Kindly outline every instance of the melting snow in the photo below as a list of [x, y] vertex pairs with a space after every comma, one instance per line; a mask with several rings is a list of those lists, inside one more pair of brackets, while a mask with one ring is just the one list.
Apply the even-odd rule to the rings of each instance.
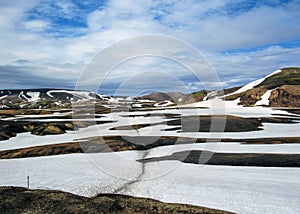
[[166, 100], [166, 101], [154, 104], [155, 107], [166, 107], [174, 104], [174, 103], [168, 100]]
[[5, 98], [9, 95], [5, 95], [3, 96], [2, 97], [1, 95], [0, 100]]
[[[185, 164], [178, 161], [164, 161], [145, 164], [143, 176], [136, 182], [124, 189], [119, 193], [136, 196], [152, 198], [167, 202], [180, 203], [185, 203], [231, 211], [239, 213], [300, 213], [300, 200], [299, 196], [300, 186], [300, 170], [296, 168], [284, 168], [216, 166]], [[18, 186], [26, 186], [26, 176], [30, 176], [30, 185], [32, 189], [53, 189], [66, 191], [85, 196], [93, 196], [99, 193], [112, 193], [117, 189], [123, 186], [128, 182], [133, 180], [142, 172], [142, 164], [134, 160], [141, 158], [141, 152], [126, 152], [99, 154], [76, 154], [22, 159], [0, 160], [0, 185], [7, 186], [11, 185]]]
[[[178, 161], [166, 161], [143, 164], [136, 161], [142, 157], [155, 157], [172, 154], [173, 152], [191, 149], [203, 149], [221, 152], [241, 152], [299, 154], [299, 144], [270, 145], [244, 145], [233, 143], [211, 143], [169, 146], [152, 149], [148, 151], [130, 151], [113, 153], [89, 154], [74, 154], [20, 159], [0, 160], [0, 185], [7, 186], [26, 186], [26, 176], [30, 176], [30, 188], [54, 189], [66, 191], [85, 196], [92, 196], [102, 193], [112, 193], [130, 181], [134, 180], [142, 173], [141, 179], [126, 188], [122, 188], [119, 193], [152, 198], [167, 202], [186, 203], [231, 211], [239, 213], [300, 213], [300, 199], [299, 195], [300, 189], [300, 168], [262, 167], [210, 166], [204, 165], [185, 164]], [[143, 128], [139, 130], [109, 130], [116, 126], [164, 122], [168, 120], [163, 116], [143, 117], [123, 117], [127, 115], [170, 113], [185, 115], [206, 115], [214, 113], [219, 114], [228, 114], [245, 117], [253, 117], [270, 116], [274, 113], [292, 115], [284, 111], [280, 111], [262, 107], [243, 107], [237, 105], [239, 100], [222, 103], [214, 112], [210, 109], [170, 109], [154, 111], [132, 112], [113, 112], [98, 120], [113, 120], [118, 122], [92, 126], [80, 129], [76, 133], [71, 131], [63, 135], [47, 136], [35, 136], [28, 133], [19, 134], [14, 138], [0, 142], [0, 150], [19, 148], [58, 143], [73, 142], [78, 138], [113, 135], [138, 136], [170, 136], [193, 137], [212, 137], [212, 133], [179, 133], [175, 131], [165, 132], [166, 125], [159, 125]], [[300, 124], [276, 124], [264, 123], [262, 131], [234, 133], [216, 133], [225, 138], [251, 138], [274, 137], [299, 137]], [[219, 103], [218, 99], [214, 99], [194, 104], [186, 105], [181, 107], [211, 107]]]
[[257, 101], [255, 105], [257, 106], [259, 105], [263, 105], [268, 106], [269, 104], [269, 98], [273, 90], [276, 90], [274, 89], [272, 90], [268, 90], [266, 93], [262, 95], [261, 100]]
[[248, 90], [253, 88], [261, 83], [267, 78], [273, 75], [281, 72], [281, 70], [277, 70], [272, 73], [262, 78], [249, 83], [244, 86], [238, 90], [230, 94], [224, 96], [228, 96], [244, 92]]
[[26, 97], [28, 98], [26, 99], [30, 102], [38, 101], [40, 99], [39, 95], [40, 97], [40, 92], [27, 92], [27, 96], [28, 94], [31, 98]]
[[91, 99], [95, 99], [95, 97], [91, 96], [91, 92], [85, 91], [77, 91], [61, 90], [50, 90], [52, 91], [48, 91], [47, 94], [49, 97], [53, 97], [52, 93], [68, 93], [79, 98], [84, 100]]

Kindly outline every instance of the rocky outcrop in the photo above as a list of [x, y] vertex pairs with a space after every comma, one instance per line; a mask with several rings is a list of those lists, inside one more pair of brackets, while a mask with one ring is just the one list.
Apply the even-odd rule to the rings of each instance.
[[[92, 121], [78, 121], [74, 122], [70, 121], [48, 122], [32, 121], [4, 121], [0, 120], [0, 141], [3, 140], [7, 140], [12, 137], [14, 137], [18, 134], [20, 133], [29, 132], [34, 135], [42, 136], [47, 135], [57, 135], [66, 133], [66, 131], [71, 131], [90, 126], [96, 124]], [[100, 124], [112, 122], [113, 121], [97, 121], [97, 124]]]
[[[273, 89], [269, 98], [269, 106], [272, 107], [300, 107], [300, 85], [284, 85], [274, 89]], [[237, 94], [231, 95], [227, 97], [224, 98], [227, 100], [234, 100], [239, 98], [240, 100], [239, 104], [245, 106], [251, 106], [255, 105], [257, 101], [261, 100], [262, 96], [267, 90], [263, 85], [262, 87], [250, 89], [250, 90]]]
[[260, 100], [261, 100], [262, 95], [268, 90], [264, 87], [260, 87], [258, 88], [254, 88], [241, 93], [232, 95], [225, 97], [226, 100], [234, 100], [240, 98], [240, 102], [239, 103], [240, 105], [249, 106], [255, 105], [256, 102]]
[[270, 106], [275, 107], [300, 107], [300, 85], [284, 85], [286, 86], [282, 86], [272, 91], [272, 92], [269, 99], [270, 103]]

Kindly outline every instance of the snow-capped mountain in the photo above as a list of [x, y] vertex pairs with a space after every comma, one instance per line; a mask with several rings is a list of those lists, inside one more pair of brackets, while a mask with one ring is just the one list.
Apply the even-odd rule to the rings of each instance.
[[42, 108], [63, 107], [70, 106], [72, 103], [96, 100], [100, 102], [105, 102], [109, 97], [101, 96], [92, 92], [84, 91], [65, 90], [59, 89], [25, 89], [23, 90], [0, 90], [0, 106], [3, 108]]

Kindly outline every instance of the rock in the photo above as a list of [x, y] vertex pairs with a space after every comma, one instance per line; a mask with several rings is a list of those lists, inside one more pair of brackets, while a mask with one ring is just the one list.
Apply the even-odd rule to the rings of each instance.
[[260, 88], [256, 88], [250, 89], [244, 92], [237, 94], [231, 95], [225, 98], [227, 100], [234, 100], [240, 98], [240, 102], [239, 105], [250, 106], [254, 105], [255, 103], [261, 99], [261, 96], [268, 90], [264, 87], [258, 87]]
[[275, 107], [300, 107], [300, 86], [296, 85], [284, 85], [286, 86], [282, 86], [272, 91], [272, 92], [269, 99], [270, 103], [270, 106]]

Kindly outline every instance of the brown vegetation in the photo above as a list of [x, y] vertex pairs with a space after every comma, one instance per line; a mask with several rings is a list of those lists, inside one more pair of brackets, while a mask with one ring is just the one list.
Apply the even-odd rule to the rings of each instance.
[[173, 137], [169, 136], [157, 138], [156, 136], [142, 136], [138, 137], [120, 136], [107, 136], [105, 137], [93, 137], [85, 139], [81, 139], [80, 143], [76, 142], [58, 144], [54, 144], [41, 146], [32, 146], [34, 147], [16, 149], [0, 151], [0, 159], [24, 158], [31, 157], [44, 156], [68, 154], [77, 153], [95, 153], [114, 152], [132, 150], [147, 150], [153, 148], [171, 145], [180, 144], [206, 143], [217, 142], [238, 142], [244, 144], [291, 144], [300, 143], [300, 137], [263, 138], [251, 139], [232, 139], [228, 138], [218, 139], [208, 138], [210, 139], [202, 138], [195, 138]]
[[156, 200], [144, 198], [139, 198], [123, 195], [103, 194], [90, 198], [80, 196], [60, 191], [46, 190], [29, 190], [25, 188], [17, 187], [0, 187], [0, 209], [2, 214], [21, 213], [43, 214], [52, 213], [81, 213], [94, 214], [109, 213], [114, 214], [121, 213], [125, 214], [150, 213], [156, 214], [163, 213], [182, 213], [213, 214], [230, 213], [228, 212], [214, 209], [182, 204], [178, 204], [164, 203]]

